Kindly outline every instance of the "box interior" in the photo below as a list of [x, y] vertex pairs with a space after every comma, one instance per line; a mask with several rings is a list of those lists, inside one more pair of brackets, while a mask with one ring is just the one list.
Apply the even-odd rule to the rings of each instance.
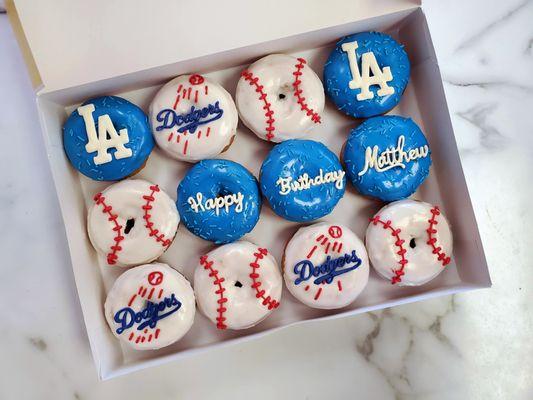
[[[449, 117], [437, 62], [424, 15], [420, 8], [391, 14], [247, 47], [76, 87], [39, 95], [38, 102], [45, 140], [65, 224], [76, 281], [91, 346], [100, 377], [105, 379], [183, 356], [214, 345], [234, 343], [294, 324], [320, 318], [335, 318], [435, 296], [490, 286], [490, 280]], [[451, 224], [454, 237], [453, 262], [434, 280], [424, 286], [400, 288], [381, 278], [371, 269], [368, 286], [352, 305], [339, 310], [314, 310], [300, 303], [284, 288], [281, 305], [271, 316], [253, 328], [241, 331], [220, 331], [197, 311], [193, 327], [183, 339], [172, 345], [156, 351], [134, 351], [123, 345], [111, 334], [104, 317], [103, 306], [107, 292], [123, 269], [110, 267], [94, 251], [86, 233], [86, 215], [94, 195], [110, 184], [92, 181], [78, 173], [70, 166], [63, 149], [61, 128], [68, 115], [79, 103], [92, 96], [110, 94], [121, 96], [137, 104], [147, 112], [150, 101], [162, 84], [176, 76], [185, 73], [200, 72], [220, 83], [233, 95], [241, 72], [249, 63], [262, 56], [276, 52], [287, 53], [306, 58], [310, 66], [321, 76], [324, 63], [336, 40], [344, 35], [367, 30], [385, 31], [405, 45], [412, 67], [410, 82], [400, 104], [389, 113], [412, 117], [425, 133], [431, 146], [433, 165], [429, 177], [413, 197], [441, 206]], [[254, 230], [243, 238], [269, 249], [279, 263], [285, 243], [302, 224], [285, 221], [273, 213], [265, 201], [260, 220]], [[320, 220], [327, 221], [340, 221], [363, 238], [370, 217], [385, 204], [360, 196], [349, 183], [346, 194], [331, 214]], [[174, 267], [191, 280], [199, 256], [213, 248], [213, 244], [196, 237], [180, 226], [174, 242], [160, 260]], [[155, 147], [146, 167], [135, 176], [158, 184], [175, 200], [176, 187], [191, 165], [168, 158]], [[259, 139], [240, 123], [236, 138], [229, 150], [218, 157], [240, 162], [257, 177], [262, 161], [273, 145]], [[332, 103], [327, 100], [322, 123], [312, 131], [309, 138], [323, 142], [338, 155], [349, 132], [361, 122], [338, 112]]]

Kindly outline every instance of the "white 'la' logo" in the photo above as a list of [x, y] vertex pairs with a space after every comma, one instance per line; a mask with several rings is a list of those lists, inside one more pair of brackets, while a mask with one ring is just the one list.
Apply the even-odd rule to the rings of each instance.
[[[92, 114], [95, 110], [94, 104], [88, 104], [81, 106], [77, 109], [78, 114], [83, 117], [88, 137], [88, 142], [85, 147], [88, 153], [98, 152], [93, 160], [96, 165], [104, 164], [112, 161], [112, 156], [107, 152], [111, 148], [116, 148], [114, 155], [116, 159], [128, 158], [132, 156], [132, 150], [123, 146], [129, 142], [129, 136], [126, 128], [121, 129], [118, 134], [108, 114], [98, 117], [98, 133], [97, 135], [94, 118]], [[109, 138], [107, 137], [109, 133]]]
[[[367, 52], [362, 55], [362, 76], [359, 70], [355, 51], [358, 47], [357, 41], [342, 43], [342, 50], [347, 53], [352, 79], [349, 83], [349, 89], [362, 89], [357, 96], [357, 100], [364, 100], [371, 99], [375, 96], [368, 88], [373, 85], [378, 85], [381, 87], [377, 92], [378, 96], [390, 95], [394, 93], [394, 88], [386, 84], [393, 79], [390, 67], [385, 67], [381, 71], [373, 52]], [[372, 71], [372, 76], [369, 75]]]

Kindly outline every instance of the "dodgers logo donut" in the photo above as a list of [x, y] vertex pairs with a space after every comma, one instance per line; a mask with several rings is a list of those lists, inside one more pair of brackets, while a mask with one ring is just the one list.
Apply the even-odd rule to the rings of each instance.
[[288, 140], [275, 146], [270, 152], [262, 164], [260, 175], [260, 182], [262, 193], [267, 199], [273, 211], [280, 216], [291, 221], [301, 222], [314, 220], [330, 213], [344, 194], [345, 188], [345, 173], [336, 155], [321, 143], [309, 140]]
[[389, 36], [378, 32], [363, 32], [344, 37], [337, 43], [335, 48], [330, 55], [324, 67], [324, 77], [326, 92], [341, 112], [357, 118], [365, 118], [385, 113], [397, 105], [408, 83], [410, 72], [410, 64], [406, 53], [402, 46]]
[[343, 158], [348, 176], [355, 187], [361, 194], [377, 198], [387, 202], [405, 198], [413, 194], [428, 175], [431, 164], [431, 155], [427, 139], [415, 122], [410, 119], [397, 116], [383, 116], [368, 119], [351, 132], [344, 149]]

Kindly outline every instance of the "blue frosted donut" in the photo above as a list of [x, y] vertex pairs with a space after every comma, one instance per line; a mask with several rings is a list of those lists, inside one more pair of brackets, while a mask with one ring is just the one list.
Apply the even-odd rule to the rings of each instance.
[[176, 203], [182, 221], [189, 231], [202, 238], [219, 244], [235, 241], [253, 229], [259, 218], [261, 206], [261, 198], [257, 182], [253, 175], [241, 165], [233, 161], [217, 159], [207, 159], [199, 162], [190, 169], [179, 185], [177, 190], [178, 198]]
[[301, 222], [315, 220], [330, 213], [344, 194], [346, 181], [345, 174], [337, 156], [321, 143], [310, 140], [293, 140], [285, 141], [275, 146], [270, 152], [262, 164], [260, 175], [260, 182], [261, 190], [275, 213], [284, 218], [291, 221]]
[[344, 149], [343, 158], [348, 176], [352, 183], [361, 194], [377, 198], [386, 201], [393, 201], [406, 198], [415, 192], [428, 175], [431, 164], [431, 153], [425, 136], [416, 123], [411, 119], [398, 116], [381, 116], [368, 119], [351, 132]]
[[154, 146], [154, 142], [147, 116], [141, 109], [132, 103], [122, 98], [113, 96], [104, 96], [88, 100], [71, 113], [63, 127], [63, 142], [66, 154], [72, 165], [80, 172], [88, 177], [98, 181], [113, 181], [122, 179], [134, 173], [144, 165]]
[[356, 118], [365, 118], [382, 114], [390, 110], [398, 104], [408, 82], [410, 73], [410, 63], [403, 46], [387, 35], [379, 32], [362, 32], [342, 38], [331, 53], [324, 67], [324, 81], [327, 94], [341, 111]]

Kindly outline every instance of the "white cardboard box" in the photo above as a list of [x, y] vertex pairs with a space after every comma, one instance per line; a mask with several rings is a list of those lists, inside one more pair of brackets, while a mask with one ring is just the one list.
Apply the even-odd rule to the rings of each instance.
[[[279, 9], [270, 4], [261, 13], [245, 11], [241, 15], [227, 3], [208, 2], [201, 7], [210, 6], [206, 26], [167, 26], [153, 22], [167, 14], [159, 7], [142, 34], [135, 33], [143, 13], [153, 12], [121, 2], [92, 2], [90, 7], [76, 2], [59, 0], [53, 12], [27, 0], [16, 0], [7, 5], [37, 89], [37, 101], [45, 142], [68, 238], [75, 278], [91, 347], [100, 379], [106, 379], [190, 355], [217, 346], [237, 344], [285, 327], [314, 319], [336, 318], [419, 300], [491, 286], [490, 279], [449, 116], [438, 66], [425, 18], [416, 1], [374, 1], [344, 2], [336, 0], [327, 4], [298, 1], [286, 6], [288, 14], [277, 16]], [[440, 205], [451, 223], [454, 236], [453, 261], [438, 278], [423, 286], [402, 288], [391, 285], [371, 271], [368, 287], [353, 304], [341, 310], [313, 310], [298, 302], [284, 289], [281, 306], [267, 319], [252, 329], [235, 332], [219, 331], [198, 312], [192, 330], [181, 341], [158, 351], [137, 352], [122, 346], [112, 335], [104, 319], [103, 304], [107, 291], [122, 270], [109, 268], [90, 245], [86, 232], [86, 214], [93, 195], [109, 184], [89, 180], [71, 168], [63, 150], [61, 128], [72, 108], [89, 97], [107, 94], [119, 95], [139, 105], [146, 111], [153, 96], [163, 83], [180, 74], [198, 72], [214, 78], [233, 94], [241, 70], [252, 61], [266, 54], [282, 52], [303, 56], [320, 76], [325, 59], [336, 41], [343, 35], [368, 30], [385, 31], [404, 44], [412, 65], [410, 83], [399, 105], [390, 113], [412, 117], [425, 132], [432, 150], [433, 166], [429, 177], [413, 197]], [[265, 203], [258, 226], [244, 238], [268, 248], [279, 262], [285, 243], [300, 225], [278, 218]], [[361, 197], [350, 185], [334, 212], [321, 220], [342, 221], [362, 237], [370, 218], [383, 204]], [[181, 225], [175, 241], [161, 259], [191, 278], [199, 255], [209, 250], [213, 245], [194, 236]], [[175, 199], [177, 185], [191, 164], [170, 160], [156, 148], [139, 176], [157, 183]], [[237, 138], [231, 148], [220, 156], [243, 163], [257, 177], [261, 162], [271, 147], [239, 124]], [[338, 154], [350, 130], [361, 122], [340, 114], [328, 101], [321, 126], [315, 129], [310, 137], [323, 142]], [[282, 21], [280, 29], [269, 29], [274, 16]], [[234, 25], [226, 29], [220, 22], [239, 17]], [[186, 16], [196, 5], [178, 5]], [[135, 42], [116, 49], [129, 36]], [[118, 50], [121, 56], [114, 57], [108, 53], [109, 49]], [[167, 1], [168, 8], [175, 11], [176, 3]], [[295, 15], [302, 15], [302, 21], [293, 22]], [[171, 37], [186, 37], [190, 39], [173, 41]], [[163, 51], [175, 47], [176, 52]]]

